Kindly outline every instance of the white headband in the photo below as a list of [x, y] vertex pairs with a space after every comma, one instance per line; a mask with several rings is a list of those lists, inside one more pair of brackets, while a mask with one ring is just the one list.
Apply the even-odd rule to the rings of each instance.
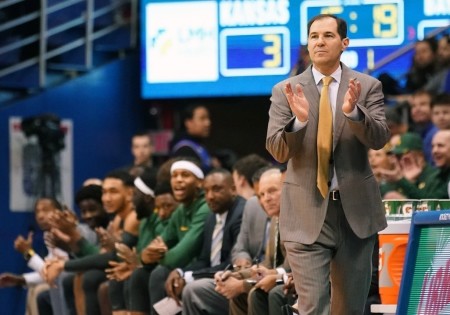
[[204, 179], [204, 174], [202, 170], [195, 164], [189, 161], [183, 160], [179, 161], [177, 161], [172, 164], [170, 171], [171, 174], [176, 170], [182, 169], [187, 170], [193, 173], [196, 177], [200, 179]]
[[144, 181], [139, 177], [138, 177], [134, 180], [134, 184], [141, 192], [154, 198], [155, 196], [154, 191], [144, 183]]

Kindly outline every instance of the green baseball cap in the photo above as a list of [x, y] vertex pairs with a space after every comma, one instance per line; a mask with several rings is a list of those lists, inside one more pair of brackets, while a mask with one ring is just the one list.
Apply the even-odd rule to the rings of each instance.
[[411, 132], [407, 132], [400, 136], [400, 137], [398, 142], [393, 144], [393, 148], [391, 150], [392, 153], [397, 155], [402, 154], [408, 153], [410, 151], [423, 151], [423, 146], [422, 139], [419, 134]]

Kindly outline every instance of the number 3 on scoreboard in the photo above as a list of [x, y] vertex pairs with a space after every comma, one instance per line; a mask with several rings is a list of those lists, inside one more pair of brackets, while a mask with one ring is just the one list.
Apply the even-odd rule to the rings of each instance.
[[264, 61], [263, 62], [263, 67], [266, 68], [276, 68], [281, 66], [282, 60], [282, 53], [281, 55], [282, 44], [281, 46], [282, 41], [281, 36], [278, 34], [265, 34], [267, 35], [263, 35], [263, 41], [269, 43], [271, 43], [271, 45], [264, 47], [264, 53], [273, 57]]
[[380, 5], [375, 5], [373, 8], [373, 19], [374, 17], [373, 32], [374, 36], [380, 38], [395, 38], [398, 34], [398, 17], [397, 6], [393, 4], [382, 4]]

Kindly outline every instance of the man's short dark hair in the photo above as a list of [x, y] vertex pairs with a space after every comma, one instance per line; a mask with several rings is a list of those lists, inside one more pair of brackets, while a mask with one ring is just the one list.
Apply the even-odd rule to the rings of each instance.
[[41, 197], [37, 199], [34, 205], [34, 211], [36, 208], [36, 206], [39, 201], [44, 200], [49, 200], [52, 205], [55, 209], [62, 210], [63, 210], [63, 206], [62, 205], [56, 198], [52, 197]]
[[215, 168], [213, 169], [206, 174], [206, 176], [207, 176], [218, 173], [221, 174], [228, 176], [231, 176], [230, 170], [229, 172], [227, 169], [223, 168]]
[[262, 167], [266, 166], [270, 164], [267, 160], [260, 156], [256, 154], [252, 154], [245, 156], [240, 159], [235, 163], [233, 167], [233, 171], [236, 171], [240, 175], [244, 176], [249, 184], [249, 185], [253, 187], [252, 177], [255, 172]]
[[193, 103], [195, 104], [190, 104], [183, 110], [182, 115], [182, 121], [185, 122], [188, 120], [192, 119], [194, 116], [195, 111], [199, 108], [204, 108], [209, 111], [207, 106], [203, 104], [199, 103]]
[[230, 182], [232, 185], [233, 183], [232, 175], [230, 171], [224, 168], [215, 168], [206, 174], [205, 178], [211, 175], [216, 174], [222, 174], [227, 181], [231, 181]]
[[139, 138], [143, 137], [147, 137], [149, 141], [150, 145], [152, 145], [152, 138], [149, 132], [147, 131], [138, 131], [134, 133], [131, 138], [133, 142], [133, 140], [134, 138], [139, 137]]
[[173, 192], [171, 186], [170, 181], [161, 181], [157, 183], [154, 192], [155, 192], [155, 196], [157, 196], [165, 194], [169, 194], [173, 195]]
[[432, 98], [432, 92], [428, 91], [424, 89], [420, 89], [418, 90], [414, 92], [413, 91], [412, 97], [414, 98], [418, 96], [426, 95], [430, 97], [431, 100]]
[[397, 105], [385, 107], [385, 111], [386, 121], [397, 125], [402, 123], [402, 116], [400, 111], [402, 110], [399, 104], [397, 104]]
[[84, 200], [90, 199], [94, 200], [100, 204], [102, 204], [102, 187], [98, 185], [87, 185], [89, 186], [84, 186], [80, 188], [76, 194], [75, 199], [75, 203], [79, 206], [80, 202]]
[[110, 172], [105, 176], [105, 180], [107, 178], [113, 178], [121, 180], [125, 186], [132, 187], [134, 187], [134, 177], [127, 172], [122, 170], [114, 170]]
[[435, 37], [429, 37], [421, 40], [417, 41], [417, 43], [421, 42], [426, 43], [428, 44], [430, 48], [433, 52], [434, 53], [436, 53], [438, 49], [438, 42]]
[[450, 94], [448, 93], [443, 93], [435, 96], [432, 100], [431, 104], [431, 108], [432, 108], [436, 105], [443, 106], [450, 106]]
[[157, 181], [156, 176], [156, 170], [154, 169], [147, 169], [139, 176], [144, 183], [151, 189], [154, 190], [156, 186]]
[[150, 133], [147, 131], [139, 131], [135, 132], [132, 136], [132, 138], [137, 137], [141, 137], [145, 136], [149, 138], [150, 140]]
[[307, 33], [309, 37], [311, 25], [316, 21], [319, 20], [326, 18], [332, 18], [336, 20], [337, 24], [337, 31], [342, 40], [343, 39], [347, 37], [347, 24], [345, 20], [331, 14], [319, 14], [311, 19], [308, 23], [307, 28]]

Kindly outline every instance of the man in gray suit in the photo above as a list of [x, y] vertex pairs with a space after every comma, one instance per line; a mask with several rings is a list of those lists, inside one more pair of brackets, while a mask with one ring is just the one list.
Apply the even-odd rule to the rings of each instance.
[[[368, 76], [350, 69], [340, 62], [340, 56], [349, 44], [346, 21], [331, 15], [318, 15], [308, 22], [308, 48], [312, 63], [303, 73], [275, 85], [272, 91], [266, 146], [268, 150], [278, 162], [289, 162], [281, 199], [280, 227], [281, 238], [284, 242], [299, 298], [299, 314], [329, 314], [331, 306], [331, 314], [362, 314], [371, 279], [371, 256], [377, 232], [387, 227], [378, 186], [368, 163], [367, 149], [381, 149], [390, 137], [384, 114], [384, 98], [380, 82]], [[328, 87], [328, 111], [331, 105], [330, 155], [323, 164], [318, 162], [317, 151], [319, 124], [319, 100], [324, 81]], [[322, 186], [317, 174], [322, 172], [327, 178]]]

